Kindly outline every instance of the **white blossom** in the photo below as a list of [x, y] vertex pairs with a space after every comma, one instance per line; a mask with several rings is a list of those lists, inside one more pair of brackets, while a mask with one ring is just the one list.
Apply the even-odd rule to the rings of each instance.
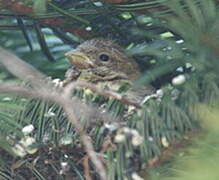
[[161, 139], [161, 142], [163, 146], [167, 148], [168, 146], [169, 148], [169, 143], [166, 137], [164, 135]]
[[27, 147], [31, 145], [36, 142], [35, 138], [28, 136], [26, 136], [19, 141], [19, 142], [22, 146]]
[[131, 132], [133, 136], [139, 136], [139, 132], [137, 130], [133, 129], [131, 129], [130, 132]]
[[59, 80], [61, 79], [55, 78], [57, 79], [53, 79], [52, 82], [54, 83], [55, 87], [63, 87], [63, 81]]
[[61, 162], [61, 167], [64, 169], [68, 168], [69, 166], [68, 162]]
[[179, 85], [183, 84], [186, 80], [186, 79], [185, 75], [181, 75], [183, 74], [179, 75], [173, 78], [172, 80], [172, 84], [175, 85]]
[[130, 158], [133, 154], [131, 151], [127, 151], [125, 154], [126, 159], [127, 158]]
[[154, 140], [152, 136], [149, 136], [148, 139], [150, 142], [153, 142]]
[[36, 141], [35, 138], [28, 136], [26, 136], [20, 140], [19, 143], [24, 149], [28, 154], [32, 154], [36, 153], [38, 149], [35, 147], [33, 148], [29, 146], [33, 145]]
[[85, 28], [86, 30], [87, 31], [91, 31], [93, 29], [91, 28], [93, 27], [89, 26]]
[[60, 144], [63, 145], [68, 145], [72, 143], [73, 142], [72, 137], [73, 136], [67, 135], [63, 137], [60, 139]]
[[133, 145], [134, 146], [138, 146], [143, 143], [143, 137], [139, 135], [134, 135], [131, 140], [131, 141]]
[[103, 3], [101, 2], [94, 2], [93, 4], [98, 7], [104, 6], [103, 5]]
[[176, 43], [179, 44], [183, 43], [185, 41], [181, 39], [179, 40], [177, 40]]
[[126, 138], [124, 134], [118, 134], [114, 137], [114, 141], [117, 143], [121, 143], [124, 142]]
[[136, 107], [131, 105], [129, 106], [128, 107], [128, 113], [129, 113], [133, 112], [136, 108]]
[[173, 47], [169, 46], [168, 45], [167, 50], [172, 50], [172, 48]]
[[25, 149], [24, 150], [24, 146], [23, 148], [20, 144], [16, 144], [12, 149], [12, 150], [16, 155], [20, 157], [24, 157], [27, 153]]
[[176, 71], [181, 72], [183, 72], [183, 67], [181, 66], [177, 68]]
[[52, 111], [52, 109], [51, 107], [48, 111], [49, 112], [47, 112], [43, 115], [46, 117], [53, 117], [57, 115]]
[[159, 98], [163, 97], [164, 93], [165, 92], [161, 89], [158, 89], [156, 92], [156, 93]]
[[110, 129], [108, 130], [112, 132], [113, 131], [114, 131], [119, 128], [119, 124], [117, 123], [112, 123], [108, 124], [110, 123], [105, 123], [104, 125], [106, 129]]
[[34, 127], [31, 123], [30, 125], [28, 125], [22, 128], [22, 131], [24, 135], [27, 135], [31, 133], [32, 131], [33, 133]]
[[131, 176], [133, 180], [145, 180], [143, 178], [139, 176], [135, 171], [134, 174], [133, 172]]
[[127, 127], [125, 127], [122, 129], [124, 133], [131, 133], [131, 129]]
[[11, 101], [13, 99], [9, 97], [5, 97], [1, 100], [4, 101]]

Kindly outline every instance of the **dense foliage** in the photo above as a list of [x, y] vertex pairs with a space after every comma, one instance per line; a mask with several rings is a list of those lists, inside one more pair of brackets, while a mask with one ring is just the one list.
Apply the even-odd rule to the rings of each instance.
[[[201, 126], [196, 110], [196, 106], [201, 103], [216, 107], [218, 103], [219, 89], [218, 73], [218, 39], [219, 25], [218, 10], [216, 1], [206, 0], [162, 0], [132, 1], [109, 1], [105, 2], [60, 0], [47, 1], [43, 0], [29, 1], [25, 0], [7, 1], [1, 0], [0, 4], [1, 10], [0, 40], [1, 46], [8, 49], [44, 73], [52, 78], [64, 79], [64, 73], [70, 65], [63, 54], [85, 40], [97, 37], [103, 37], [113, 39], [127, 50], [127, 54], [134, 57], [141, 67], [142, 77], [135, 82], [134, 86], [150, 83], [158, 90], [153, 96], [147, 97], [141, 109], [131, 107], [112, 98], [108, 98], [82, 90], [75, 93], [79, 98], [95, 107], [101, 106], [108, 112], [106, 116], [114, 120], [104, 123], [101, 118], [92, 114], [81, 118], [84, 123], [84, 129], [91, 137], [96, 150], [101, 156], [107, 168], [107, 172], [110, 180], [140, 178], [137, 173], [144, 166], [150, 166], [158, 162], [164, 151], [180, 140], [188, 138], [189, 133], [194, 133]], [[74, 127], [67, 119], [61, 107], [52, 103], [34, 99], [30, 99], [10, 94], [0, 94], [0, 144], [1, 162], [0, 176], [4, 179], [66, 179], [70, 178], [85, 179], [85, 170], [88, 170], [93, 179], [99, 179], [92, 164], [84, 162], [87, 157], [85, 152], [79, 141], [79, 136]], [[9, 73], [1, 66], [1, 83], [8, 82], [18, 82], [18, 80]], [[24, 127], [35, 128], [29, 134], [25, 132]], [[90, 124], [91, 119], [95, 119], [95, 123]], [[118, 123], [115, 119], [122, 119]], [[125, 90], [121, 87], [121, 92]]]

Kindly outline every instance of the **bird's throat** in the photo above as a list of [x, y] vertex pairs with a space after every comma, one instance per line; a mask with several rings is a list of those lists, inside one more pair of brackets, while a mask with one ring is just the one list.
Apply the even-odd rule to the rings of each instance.
[[78, 76], [78, 80], [82, 80], [94, 83], [103, 82], [107, 82], [117, 80], [127, 80], [128, 78], [128, 76], [122, 73], [115, 72], [111, 71], [106, 71], [102, 69], [98, 68], [97, 69], [93, 68], [89, 68], [91, 69], [82, 70], [79, 77]]

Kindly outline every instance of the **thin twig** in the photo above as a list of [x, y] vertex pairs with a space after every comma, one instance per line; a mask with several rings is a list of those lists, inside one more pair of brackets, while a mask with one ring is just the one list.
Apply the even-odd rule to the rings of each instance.
[[89, 163], [89, 157], [87, 156], [86, 155], [83, 159], [84, 174], [85, 179], [88, 180], [92, 180], [92, 179], [89, 172], [90, 172]]
[[71, 98], [69, 98], [68, 94], [63, 93], [57, 89], [48, 85], [46, 79], [49, 79], [45, 75], [39, 72], [31, 66], [12, 54], [5, 50], [0, 49], [0, 62], [13, 74], [23, 80], [29, 80], [31, 87], [26, 87], [10, 84], [6, 84], [4, 83], [0, 84], [0, 92], [17, 94], [30, 97], [38, 98], [56, 103], [63, 107], [68, 119], [74, 126], [79, 135], [82, 142], [86, 151], [95, 167], [97, 172], [102, 180], [107, 180], [106, 171], [102, 163], [98, 158], [93, 146], [90, 138], [83, 129], [79, 121], [76, 116], [74, 111], [77, 106]]
[[64, 92], [65, 93], [69, 96], [72, 94], [72, 90], [79, 87], [81, 88], [85, 88], [89, 89], [93, 92], [108, 98], [113, 98], [125, 104], [135, 106], [136, 108], [140, 108], [143, 106], [137, 102], [132, 100], [128, 98], [127, 98], [121, 94], [117, 93], [113, 91], [108, 90], [104, 90], [98, 87], [93, 84], [82, 81], [78, 81], [70, 83], [65, 87]]

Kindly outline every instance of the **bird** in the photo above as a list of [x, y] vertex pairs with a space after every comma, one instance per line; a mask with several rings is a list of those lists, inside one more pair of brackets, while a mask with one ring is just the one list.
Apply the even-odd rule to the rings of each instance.
[[154, 93], [154, 88], [150, 85], [145, 85], [141, 88], [135, 89], [133, 85], [134, 81], [141, 77], [141, 73], [138, 65], [136, 61], [131, 57], [127, 56], [124, 49], [120, 46], [110, 39], [100, 38], [89, 39], [85, 41], [74, 49], [64, 54], [68, 59], [72, 67], [66, 71], [64, 83], [67, 84], [73, 81], [80, 80], [95, 84], [103, 88], [107, 86], [110, 90], [114, 91], [118, 91], [121, 86], [125, 84], [128, 85], [129, 89], [125, 94], [127, 97], [140, 103], [144, 96]]

